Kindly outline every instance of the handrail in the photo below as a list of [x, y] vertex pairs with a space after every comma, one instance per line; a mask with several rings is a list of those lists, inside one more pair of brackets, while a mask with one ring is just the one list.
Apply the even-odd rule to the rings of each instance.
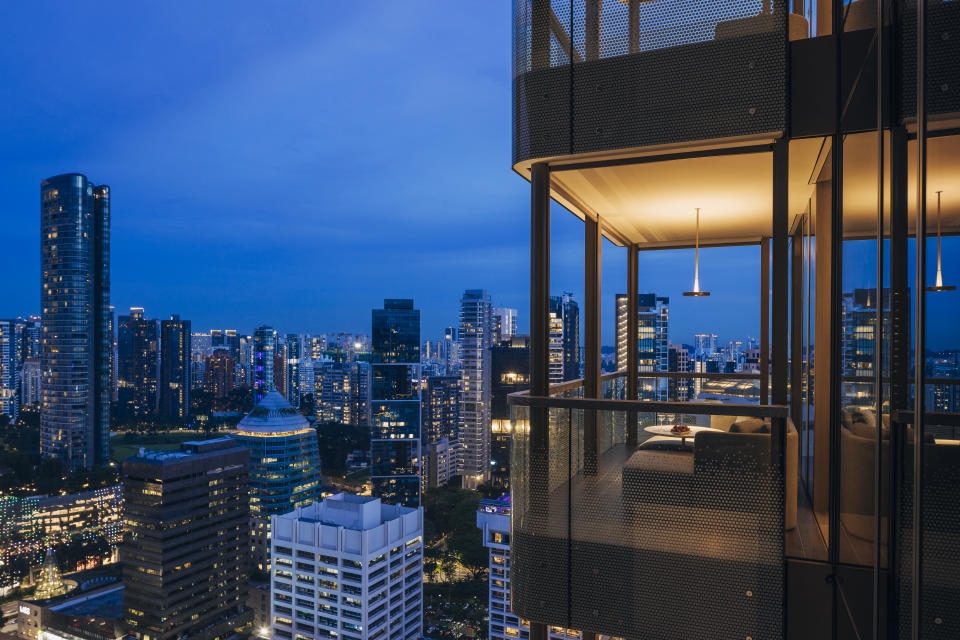
[[635, 400], [623, 400], [596, 398], [567, 398], [552, 396], [531, 396], [526, 390], [508, 395], [508, 400], [511, 405], [545, 408], [565, 408], [587, 410], [618, 411], [628, 411], [642, 413], [683, 413], [699, 415], [723, 415], [734, 416], [784, 418], [789, 415], [789, 407], [785, 405], [720, 404], [697, 402]]

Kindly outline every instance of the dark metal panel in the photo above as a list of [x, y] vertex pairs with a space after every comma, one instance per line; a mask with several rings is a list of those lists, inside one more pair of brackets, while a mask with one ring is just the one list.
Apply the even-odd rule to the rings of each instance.
[[770, 242], [769, 238], [762, 238], [761, 243], [761, 266], [760, 270], [761, 282], [761, 300], [760, 353], [760, 404], [767, 404], [769, 400], [769, 380], [770, 376], [769, 361], [770, 338], [769, 331], [770, 303]]
[[830, 582], [832, 567], [826, 563], [811, 562], [795, 559], [786, 559], [786, 573], [787, 591], [786, 596], [787, 640], [802, 640], [825, 639], [830, 637], [830, 617], [824, 614], [832, 607], [832, 589]]
[[[600, 398], [601, 354], [601, 263], [602, 239], [599, 221], [587, 218], [584, 222], [584, 240], [585, 244], [584, 261], [585, 298], [584, 313], [584, 397], [589, 398]], [[584, 473], [595, 473], [597, 462], [597, 411], [587, 411], [584, 415]]]
[[[627, 322], [627, 375], [626, 398], [631, 400], [638, 399], [638, 324], [636, 320], [638, 316], [638, 251], [636, 245], [630, 245], [627, 249], [627, 317], [634, 320]], [[627, 417], [627, 446], [634, 447], [637, 443], [637, 435], [636, 412], [628, 412]]]
[[788, 286], [789, 259], [788, 254], [788, 184], [789, 178], [788, 155], [788, 141], [782, 140], [775, 143], [773, 152], [772, 265], [772, 402], [776, 404], [787, 404], [788, 336]]

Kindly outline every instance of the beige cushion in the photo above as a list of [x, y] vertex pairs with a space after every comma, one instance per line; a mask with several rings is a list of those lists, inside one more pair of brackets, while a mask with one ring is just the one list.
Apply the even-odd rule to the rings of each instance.
[[729, 431], [731, 425], [738, 421], [741, 418], [737, 416], [712, 415], [710, 418], [710, 427], [722, 431]]
[[692, 452], [672, 452], [652, 450], [637, 450], [628, 460], [624, 466], [628, 469], [676, 473], [692, 475], [694, 471], [694, 457]]

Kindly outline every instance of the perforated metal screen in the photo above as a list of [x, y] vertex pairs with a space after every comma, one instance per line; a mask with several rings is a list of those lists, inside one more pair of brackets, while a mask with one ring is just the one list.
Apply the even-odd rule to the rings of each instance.
[[[637, 418], [640, 448], [627, 445], [630, 416], [622, 411], [596, 411], [596, 433], [592, 436], [592, 418], [588, 410], [569, 408], [538, 409], [514, 406], [514, 456], [512, 461], [513, 521], [513, 608], [522, 618], [617, 637], [653, 639], [698, 638], [783, 638], [784, 487], [771, 433], [700, 433], [682, 448], [679, 441], [653, 437], [642, 429], [665, 417], [647, 413]], [[546, 411], [547, 451], [536, 440], [537, 411]], [[622, 380], [605, 381], [604, 398], [623, 399]], [[597, 458], [591, 463], [590, 442], [595, 437]]]
[[515, 0], [514, 9], [514, 162], [542, 157], [780, 131], [784, 129], [786, 86], [786, 4], [754, 0], [720, 1], [640, 2], [636, 0]]

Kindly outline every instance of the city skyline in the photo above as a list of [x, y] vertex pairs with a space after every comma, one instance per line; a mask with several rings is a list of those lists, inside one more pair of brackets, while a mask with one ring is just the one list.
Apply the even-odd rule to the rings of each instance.
[[[36, 189], [44, 177], [76, 171], [112, 186], [112, 302], [117, 310], [140, 305], [160, 319], [178, 313], [199, 328], [232, 325], [248, 333], [265, 324], [300, 333], [317, 329], [363, 332], [369, 310], [388, 297], [416, 298], [424, 316], [423, 335], [436, 336], [458, 316], [460, 295], [465, 288], [487, 288], [498, 305], [519, 309], [519, 332], [528, 333], [529, 228], [524, 218], [529, 194], [522, 179], [501, 167], [510, 158], [510, 8], [496, 4], [484, 12], [454, 5], [430, 12], [426, 4], [410, 7], [299, 7], [262, 24], [257, 11], [236, 10], [226, 22], [213, 7], [196, 7], [190, 21], [156, 3], [132, 9], [119, 5], [95, 15], [65, 6], [58, 21], [40, 20], [28, 6], [11, 7], [10, 19], [23, 25], [44, 24], [44, 33], [111, 65], [92, 65], [85, 80], [69, 79], [67, 102], [62, 84], [36, 85], [28, 78], [58, 75], [59, 52], [36, 46], [41, 40], [29, 26], [0, 44], [0, 51], [9, 61], [0, 76], [16, 99], [0, 105], [0, 181], [8, 197], [5, 218], [10, 250], [0, 255], [0, 269], [14, 274], [0, 299], [0, 318], [39, 312]], [[730, 309], [759, 308], [759, 282], [744, 288], [742, 278], [758, 251], [753, 247], [701, 250], [701, 278], [714, 294], [706, 300], [680, 300], [692, 278], [692, 250], [640, 253], [640, 289], [675, 299], [671, 321], [677, 337], [708, 330], [724, 335], [758, 334]], [[580, 228], [555, 204], [553, 289], [584, 301]], [[614, 295], [625, 290], [625, 250], [603, 243], [603, 344], [613, 344]], [[354, 77], [385, 77], [381, 86], [355, 91]], [[147, 47], [170, 29], [180, 38], [169, 46]], [[113, 39], [77, 40], [89, 29], [114, 33]], [[322, 205], [301, 187], [306, 181], [324, 190]], [[348, 163], [342, 161], [347, 144], [367, 151]], [[207, 43], [208, 27], [217, 20], [218, 44]], [[398, 263], [388, 257], [401, 248], [408, 258]], [[466, 21], [475, 27], [464, 32], [448, 26]], [[703, 221], [708, 229], [711, 203], [703, 203]], [[423, 86], [446, 86], [426, 96]], [[377, 32], [379, 41], [353, 36]], [[956, 261], [945, 262], [949, 280]], [[396, 99], [381, 101], [382, 90]]]

